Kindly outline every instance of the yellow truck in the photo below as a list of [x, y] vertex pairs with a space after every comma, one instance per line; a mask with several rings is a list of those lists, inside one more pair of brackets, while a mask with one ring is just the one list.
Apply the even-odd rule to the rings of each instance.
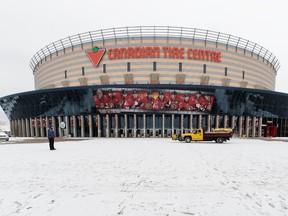
[[230, 129], [225, 130], [223, 129], [219, 131], [210, 132], [206, 132], [202, 129], [201, 128], [199, 129], [195, 129], [193, 132], [189, 133], [185, 133], [181, 135], [173, 135], [172, 138], [174, 140], [184, 141], [188, 143], [189, 143], [192, 141], [214, 141], [217, 143], [222, 143], [225, 141], [230, 140], [230, 139], [233, 135], [233, 131], [234, 130]]

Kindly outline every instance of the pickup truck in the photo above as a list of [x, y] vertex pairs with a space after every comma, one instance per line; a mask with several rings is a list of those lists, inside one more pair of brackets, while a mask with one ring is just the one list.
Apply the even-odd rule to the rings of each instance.
[[222, 130], [219, 132], [206, 132], [202, 129], [195, 129], [193, 132], [189, 133], [185, 133], [181, 135], [173, 135], [172, 138], [174, 140], [184, 141], [188, 143], [189, 143], [192, 141], [214, 141], [217, 143], [222, 143], [225, 141], [230, 140], [230, 139], [233, 135], [233, 131], [232, 129]]

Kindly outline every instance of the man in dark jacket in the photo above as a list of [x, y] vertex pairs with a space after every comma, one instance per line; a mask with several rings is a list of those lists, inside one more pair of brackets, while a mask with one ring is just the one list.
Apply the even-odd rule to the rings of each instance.
[[50, 124], [47, 132], [47, 135], [48, 137], [50, 150], [56, 150], [54, 147], [55, 130], [54, 132], [53, 127], [52, 125], [51, 125]]

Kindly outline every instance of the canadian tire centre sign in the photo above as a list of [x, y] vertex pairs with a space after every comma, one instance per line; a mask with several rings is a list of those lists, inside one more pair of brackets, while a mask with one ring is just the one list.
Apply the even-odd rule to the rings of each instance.
[[[180, 59], [210, 61], [220, 63], [221, 61], [221, 52], [210, 50], [194, 48], [175, 47], [163, 46], [164, 47], [156, 46], [139, 46], [137, 47], [129, 47], [113, 48], [109, 48], [107, 52], [109, 60], [126, 59], [156, 58]], [[103, 57], [105, 53], [106, 49], [102, 48], [95, 47], [91, 50], [85, 52], [95, 67], [97, 67]]]

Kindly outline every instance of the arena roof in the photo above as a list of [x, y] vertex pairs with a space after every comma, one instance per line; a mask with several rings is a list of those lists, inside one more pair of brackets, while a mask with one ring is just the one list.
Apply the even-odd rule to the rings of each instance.
[[186, 39], [194, 41], [201, 41], [213, 43], [217, 45], [223, 44], [229, 47], [229, 46], [236, 47], [236, 50], [241, 48], [245, 52], [250, 52], [266, 60], [271, 66], [276, 73], [280, 67], [280, 63], [276, 57], [268, 50], [258, 44], [242, 38], [228, 34], [208, 30], [193, 28], [166, 26], [135, 26], [131, 27], [123, 27], [103, 29], [94, 31], [91, 31], [67, 37], [54, 42], [39, 50], [32, 58], [30, 62], [30, 66], [34, 73], [36, 67], [42, 60], [56, 52], [80, 45], [82, 46], [87, 43], [92, 43], [101, 42], [105, 45], [105, 41], [110, 40], [115, 40], [115, 42], [120, 39], [125, 39], [155, 37], [165, 37], [168, 41], [174, 38]]

